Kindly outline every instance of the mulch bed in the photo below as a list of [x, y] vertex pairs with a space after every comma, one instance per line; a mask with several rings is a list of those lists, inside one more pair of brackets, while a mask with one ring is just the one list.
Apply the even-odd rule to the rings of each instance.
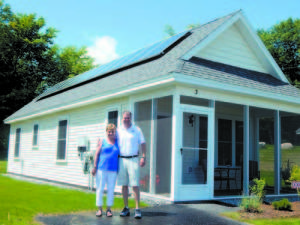
[[300, 219], [300, 202], [291, 202], [292, 206], [292, 211], [275, 210], [272, 205], [269, 205], [263, 204], [261, 208], [262, 208], [263, 212], [261, 213], [252, 213], [244, 212], [243, 210], [239, 211], [241, 220], [242, 219], [261, 219], [282, 218], [299, 217]]

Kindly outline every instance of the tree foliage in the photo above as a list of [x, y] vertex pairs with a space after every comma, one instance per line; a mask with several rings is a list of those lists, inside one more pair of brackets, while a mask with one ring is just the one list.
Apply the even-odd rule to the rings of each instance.
[[290, 18], [277, 24], [266, 30], [262, 29], [258, 30], [258, 34], [264, 43], [283, 72], [287, 77], [291, 83], [299, 87], [300, 87], [300, 19], [294, 19]]
[[34, 14], [19, 14], [13, 13], [9, 5], [5, 4], [3, 0], [0, 0], [0, 99], [0, 151], [7, 148], [7, 131], [2, 122], [2, 120], [25, 105], [47, 88], [52, 86], [59, 82], [84, 72], [93, 68], [93, 59], [86, 55], [87, 51], [85, 47], [78, 48], [74, 47], [69, 47], [61, 48], [53, 43], [58, 31], [51, 27], [47, 27], [44, 18], [38, 17]]
[[[175, 35], [176, 33], [175, 29], [170, 25], [165, 25], [164, 31], [168, 36], [169, 37]], [[194, 24], [190, 24], [186, 26], [186, 29], [193, 29], [200, 26], [200, 24], [198, 23]]]

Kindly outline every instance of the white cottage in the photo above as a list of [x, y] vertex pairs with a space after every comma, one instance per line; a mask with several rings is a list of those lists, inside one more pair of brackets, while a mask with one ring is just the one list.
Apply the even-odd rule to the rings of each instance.
[[[85, 150], [90, 151], [95, 149], [97, 138], [103, 137], [106, 123], [112, 122], [119, 126], [123, 110], [131, 110], [136, 124], [142, 129], [147, 142], [147, 165], [141, 169], [140, 182], [142, 194], [167, 199], [174, 202], [197, 200], [207, 200], [237, 197], [248, 193], [249, 183], [255, 177], [266, 178], [266, 193], [271, 196], [286, 195], [294, 196], [296, 192], [285, 180], [282, 172], [287, 166], [300, 164], [300, 139], [296, 132], [300, 125], [300, 91], [291, 85], [241, 11], [239, 11], [195, 28], [181, 33], [68, 80], [62, 82], [49, 89], [4, 121], [11, 125], [8, 162], [8, 173], [82, 186], [89, 186], [89, 176], [83, 172], [82, 159], [78, 153]], [[292, 150], [281, 151], [281, 142], [289, 142], [294, 146]], [[259, 148], [259, 142], [265, 142], [264, 148]]]

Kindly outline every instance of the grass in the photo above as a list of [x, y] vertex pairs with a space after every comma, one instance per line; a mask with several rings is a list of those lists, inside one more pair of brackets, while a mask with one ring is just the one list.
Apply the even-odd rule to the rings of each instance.
[[[73, 190], [55, 187], [54, 186], [37, 184], [27, 182], [14, 179], [0, 175], [0, 184], [1, 182], [0, 191], [0, 225], [12, 225], [39, 224], [33, 218], [38, 214], [61, 214], [91, 210], [96, 210], [95, 203], [95, 193], [89, 193], [77, 190]], [[123, 208], [123, 199], [117, 196], [114, 201], [114, 205], [113, 210]], [[134, 207], [134, 203], [133, 199], [129, 199], [129, 205], [132, 209]], [[144, 203], [141, 203], [141, 207], [148, 206]], [[6, 163], [1, 162], [1, 168]], [[1, 171], [5, 171], [2, 168]], [[104, 197], [104, 203], [106, 200]]]
[[222, 215], [237, 221], [244, 222], [251, 224], [258, 225], [287, 225], [285, 224], [294, 225], [300, 225], [300, 218], [285, 218], [267, 219], [262, 219], [248, 220], [240, 219], [239, 213], [237, 212], [227, 212], [220, 214]]
[[[266, 144], [265, 148], [260, 149], [260, 160], [259, 158], [260, 164], [260, 176], [265, 179], [267, 185], [270, 186], [274, 186], [274, 145], [270, 145]], [[281, 157], [281, 164], [286, 167], [286, 163], [289, 159], [291, 166], [294, 165], [299, 165], [300, 159], [300, 146], [295, 146], [291, 149], [287, 150], [282, 150]], [[283, 187], [284, 186], [286, 184], [282, 183]]]
[[6, 173], [7, 171], [7, 161], [0, 160], [0, 174]]

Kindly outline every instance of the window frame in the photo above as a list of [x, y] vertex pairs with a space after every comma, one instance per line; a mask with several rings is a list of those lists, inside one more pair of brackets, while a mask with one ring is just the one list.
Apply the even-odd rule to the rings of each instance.
[[[32, 150], [38, 150], [39, 148], [39, 144], [40, 128], [40, 124], [38, 122], [34, 122], [36, 123], [33, 123], [32, 140]], [[37, 138], [36, 143], [36, 145], [34, 145], [34, 140], [35, 132], [34, 134], [35, 130], [36, 129], [34, 129], [37, 124], [38, 127], [36, 137]]]
[[[21, 141], [22, 128], [20, 127], [16, 128], [15, 129], [15, 137], [14, 144], [15, 142], [14, 149], [14, 159], [19, 159], [20, 157]], [[16, 156], [16, 152], [17, 140], [17, 131], [20, 130], [19, 136], [18, 149], [18, 156]]]
[[[59, 117], [57, 120], [57, 125], [56, 142], [56, 152], [55, 159], [57, 163], [58, 164], [62, 163], [66, 163], [67, 162], [68, 150], [69, 134], [69, 130], [70, 120], [68, 116], [63, 116], [65, 117]], [[60, 121], [64, 121], [65, 119], [67, 122], [66, 130], [65, 145], [65, 155], [64, 159], [58, 159], [58, 151], [59, 135], [59, 125]]]
[[122, 116], [121, 107], [119, 106], [108, 106], [107, 108], [106, 106], [105, 113], [106, 111], [105, 118], [105, 124], [106, 126], [109, 122], [109, 112], [117, 111], [118, 112], [117, 123], [117, 129], [120, 126], [121, 122], [121, 114]]

